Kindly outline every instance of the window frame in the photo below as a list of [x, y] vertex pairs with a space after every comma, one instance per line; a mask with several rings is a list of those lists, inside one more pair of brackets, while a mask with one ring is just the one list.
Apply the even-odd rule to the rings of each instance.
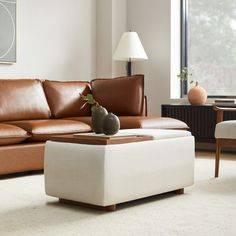
[[[181, 21], [180, 25], [181, 29], [181, 38], [180, 43], [181, 41], [180, 50], [180, 72], [182, 67], [188, 67], [188, 0], [180, 0], [181, 2], [181, 9], [180, 7], [181, 13]], [[187, 95], [188, 89], [188, 81], [184, 80], [185, 81], [181, 81], [181, 85], [180, 87], [181, 91], [180, 92], [181, 98], [185, 97]], [[206, 97], [211, 98], [227, 98], [236, 99], [236, 95], [209, 95]]]
[[[188, 0], [181, 0], [181, 15], [180, 13], [181, 19], [181, 25], [180, 23], [181, 29], [181, 36], [180, 55], [180, 72], [183, 66], [184, 67], [188, 67], [188, 23], [187, 19], [188, 15]], [[180, 90], [181, 98], [182, 98], [187, 95], [188, 88], [188, 84], [186, 80], [181, 80], [181, 87], [180, 85], [181, 92]]]

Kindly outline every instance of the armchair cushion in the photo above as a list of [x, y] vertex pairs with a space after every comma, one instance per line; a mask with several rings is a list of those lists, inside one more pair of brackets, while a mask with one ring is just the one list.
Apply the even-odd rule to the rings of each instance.
[[120, 77], [112, 79], [96, 79], [91, 81], [92, 93], [94, 97], [99, 103], [101, 105], [106, 108], [110, 112], [112, 112], [117, 115], [135, 116], [142, 115], [143, 108], [144, 94], [144, 75], [135, 75], [128, 77]]
[[232, 139], [236, 139], [236, 120], [227, 120], [229, 121], [224, 121], [217, 124], [216, 123], [215, 133], [215, 137], [217, 138]]

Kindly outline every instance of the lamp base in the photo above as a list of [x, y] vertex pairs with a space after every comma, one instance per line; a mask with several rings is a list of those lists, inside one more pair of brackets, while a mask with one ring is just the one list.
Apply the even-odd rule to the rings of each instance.
[[132, 74], [132, 66], [131, 61], [128, 61], [127, 64], [127, 76], [131, 76]]

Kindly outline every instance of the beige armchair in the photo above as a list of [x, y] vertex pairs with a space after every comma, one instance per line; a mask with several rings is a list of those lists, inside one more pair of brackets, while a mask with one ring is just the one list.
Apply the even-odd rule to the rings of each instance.
[[217, 113], [217, 123], [215, 129], [216, 146], [215, 163], [215, 177], [218, 177], [219, 173], [219, 168], [220, 156], [222, 147], [236, 147], [236, 120], [233, 120], [223, 121], [225, 111], [236, 112], [236, 108], [216, 107], [214, 107], [214, 109]]

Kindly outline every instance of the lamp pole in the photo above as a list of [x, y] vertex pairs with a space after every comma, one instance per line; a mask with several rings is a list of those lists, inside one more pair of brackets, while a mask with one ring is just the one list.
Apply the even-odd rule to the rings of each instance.
[[130, 57], [127, 63], [127, 76], [131, 76], [132, 74], [132, 66], [131, 59]]

